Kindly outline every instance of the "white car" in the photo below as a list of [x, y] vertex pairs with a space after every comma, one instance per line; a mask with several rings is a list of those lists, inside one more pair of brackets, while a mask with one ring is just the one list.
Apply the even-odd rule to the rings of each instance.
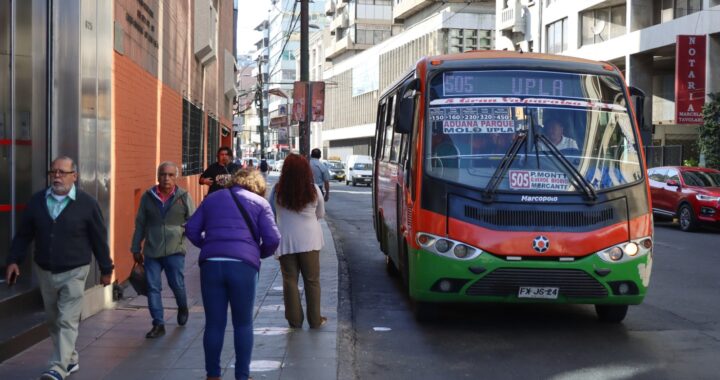
[[280, 172], [282, 169], [283, 164], [284, 160], [282, 159], [278, 160], [276, 160], [273, 167], [273, 170]]

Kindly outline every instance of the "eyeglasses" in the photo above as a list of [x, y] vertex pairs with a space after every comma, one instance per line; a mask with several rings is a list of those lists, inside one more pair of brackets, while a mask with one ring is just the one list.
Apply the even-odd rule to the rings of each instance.
[[66, 171], [58, 169], [56, 170], [48, 170], [47, 173], [50, 176], [58, 176], [63, 177], [73, 173], [75, 173], [75, 171]]

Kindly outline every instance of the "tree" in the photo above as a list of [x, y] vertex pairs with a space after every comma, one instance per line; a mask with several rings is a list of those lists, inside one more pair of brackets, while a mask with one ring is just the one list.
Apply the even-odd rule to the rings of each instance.
[[704, 157], [705, 167], [711, 168], [720, 169], [720, 93], [708, 93], [710, 100], [704, 104], [702, 111], [704, 123], [699, 128], [698, 145], [701, 157]]

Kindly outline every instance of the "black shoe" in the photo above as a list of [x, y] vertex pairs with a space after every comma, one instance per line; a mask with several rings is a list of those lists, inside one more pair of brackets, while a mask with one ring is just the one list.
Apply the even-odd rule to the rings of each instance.
[[177, 321], [178, 325], [183, 326], [187, 323], [189, 315], [189, 313], [188, 308], [179, 308], [178, 311], [177, 317]]
[[164, 325], [154, 325], [150, 331], [146, 334], [146, 338], [151, 339], [157, 338], [161, 336], [165, 335], [165, 330]]

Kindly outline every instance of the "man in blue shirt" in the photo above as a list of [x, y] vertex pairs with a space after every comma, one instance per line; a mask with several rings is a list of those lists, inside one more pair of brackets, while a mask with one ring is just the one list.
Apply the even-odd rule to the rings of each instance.
[[319, 161], [321, 157], [321, 153], [320, 149], [316, 148], [311, 151], [311, 155], [310, 164], [313, 174], [314, 183], [319, 186], [326, 202], [329, 200], [329, 186], [330, 175], [329, 170], [323, 163]]

